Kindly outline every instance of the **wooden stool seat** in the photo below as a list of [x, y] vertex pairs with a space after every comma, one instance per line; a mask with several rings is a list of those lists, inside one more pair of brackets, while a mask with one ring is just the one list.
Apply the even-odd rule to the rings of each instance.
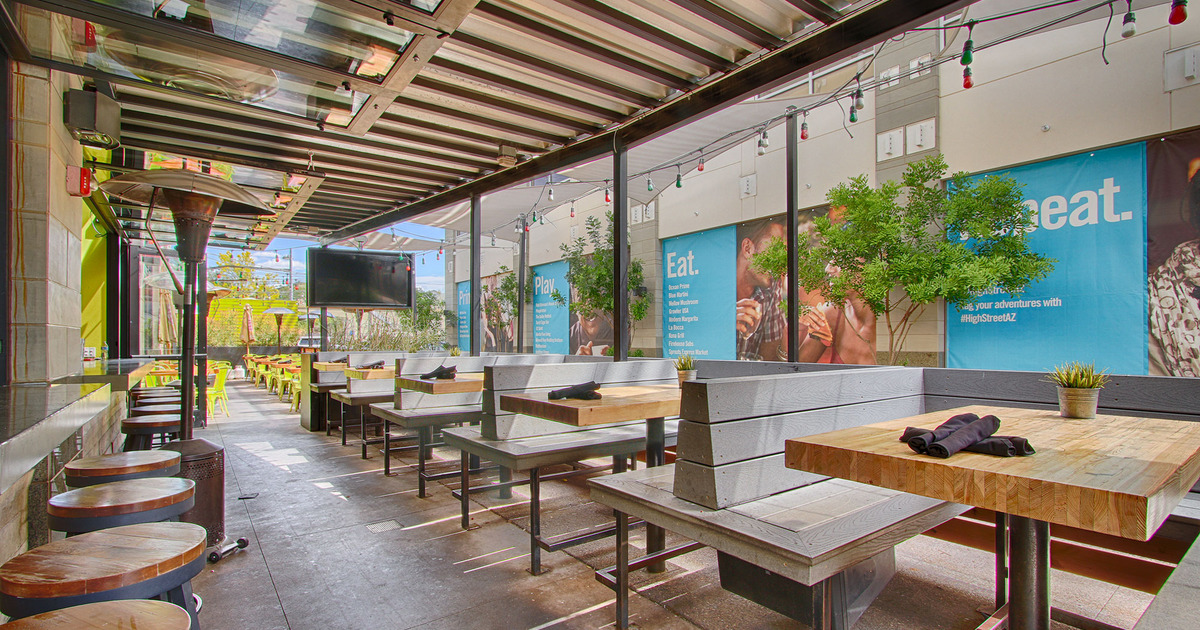
[[153, 415], [125, 418], [121, 423], [121, 432], [127, 436], [123, 449], [124, 452], [129, 452], [150, 450], [155, 436], [163, 436], [164, 442], [167, 435], [178, 433], [180, 428], [179, 411], [177, 406], [174, 415]]
[[183, 399], [178, 393], [172, 394], [162, 393], [164, 394], [149, 394], [144, 396], [138, 397], [137, 402], [134, 406], [142, 406], [158, 404], [166, 404], [172, 402], [179, 402]]
[[64, 477], [68, 486], [76, 488], [129, 479], [173, 476], [180, 471], [181, 456], [176, 451], [155, 450], [151, 451], [138, 451], [75, 459], [64, 466]]
[[178, 415], [181, 409], [179, 404], [174, 404], [168, 403], [165, 404], [141, 405], [133, 407], [129, 412], [130, 417], [134, 417], [152, 415], [169, 415], [173, 414]]
[[195, 502], [195, 481], [174, 477], [134, 479], [94, 485], [65, 492], [50, 498], [46, 507], [50, 529], [71, 533], [81, 533], [130, 524], [156, 522], [174, 518], [193, 507]]
[[86, 604], [40, 614], [0, 625], [0, 630], [114, 630], [118, 629], [157, 630], [189, 630], [192, 621], [186, 610], [168, 602], [152, 600], [122, 600]]
[[0, 612], [16, 619], [86, 603], [126, 599], [146, 599], [163, 595], [172, 603], [182, 606], [192, 618], [192, 629], [199, 629], [189, 581], [204, 568], [207, 534], [203, 527], [191, 523], [164, 522], [130, 525], [87, 533], [55, 541], [21, 554], [0, 566]]

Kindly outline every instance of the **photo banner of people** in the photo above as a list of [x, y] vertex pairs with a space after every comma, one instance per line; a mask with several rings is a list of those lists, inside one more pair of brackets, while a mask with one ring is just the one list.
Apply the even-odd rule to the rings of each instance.
[[[774, 240], [787, 238], [785, 217], [781, 215], [663, 240], [663, 355], [671, 358], [691, 353], [696, 358], [787, 361], [786, 279], [761, 272], [752, 265], [752, 258]], [[806, 362], [874, 364], [876, 347], [875, 316], [861, 305], [836, 305], [825, 300], [819, 290], [809, 292], [801, 288], [799, 360]], [[813, 227], [812, 220], [828, 210], [801, 211], [799, 243], [807, 243]]]
[[470, 348], [470, 304], [471, 290], [469, 281], [465, 281], [456, 283], [457, 302], [458, 334], [458, 345], [461, 352], [468, 353]]
[[1019, 294], [986, 293], [964, 309], [948, 308], [946, 328], [947, 366], [955, 368], [1044, 371], [1062, 363], [1080, 361], [1120, 374], [1147, 374], [1146, 216], [1146, 152], [1144, 142], [1065, 157], [994, 173], [1012, 177], [1024, 186], [1025, 203], [1035, 214], [1035, 226], [1028, 235], [1031, 249], [1058, 261], [1051, 273]]
[[1147, 142], [1148, 188], [1148, 227], [1149, 374], [1200, 377], [1200, 130]]
[[554, 297], [556, 291], [566, 298], [570, 293], [566, 278], [568, 264], [565, 260], [532, 267], [533, 336], [534, 352], [540, 354], [567, 354], [573, 352], [569, 343], [570, 317], [568, 304], [560, 304]]
[[[505, 304], [497, 295], [497, 290], [505, 276], [512, 275], [509, 273], [482, 277], [481, 301], [482, 315], [482, 329], [481, 352], [515, 352], [515, 328], [516, 324], [511, 305]], [[460, 351], [467, 353], [470, 347], [470, 305], [471, 293], [469, 281], [456, 283], [457, 294], [458, 340]]]

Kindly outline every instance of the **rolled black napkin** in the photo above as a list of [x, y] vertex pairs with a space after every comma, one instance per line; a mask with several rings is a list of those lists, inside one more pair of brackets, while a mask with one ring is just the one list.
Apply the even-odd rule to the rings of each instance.
[[332, 361], [329, 362], [331, 363], [339, 363], [348, 364], [348, 357], [341, 357], [343, 358], [336, 359]]
[[927, 429], [907, 427], [899, 440], [908, 443], [911, 449], [918, 453], [925, 454], [929, 445], [945, 438], [955, 431], [978, 419], [977, 415], [973, 413], [967, 413], [954, 416], [931, 431]]
[[963, 449], [967, 451], [1005, 457], [1033, 455], [1036, 451], [1025, 438], [1014, 436], [997, 436], [993, 435]]
[[277, 361], [276, 363], [281, 365], [286, 364], [292, 364], [292, 359], [288, 359], [286, 360]]
[[421, 379], [453, 379], [456, 375], [456, 366], [443, 366], [436, 368], [432, 371], [420, 376]]
[[368, 364], [361, 365], [356, 369], [362, 369], [366, 370], [373, 369], [379, 369], [383, 368], [386, 362], [385, 360], [381, 360]]
[[929, 455], [941, 458], [946, 458], [993, 435], [999, 429], [1000, 421], [995, 415], [986, 415], [956, 430], [945, 438], [929, 445], [927, 451]]
[[600, 388], [599, 384], [593, 381], [588, 382], [549, 392], [549, 400], [555, 400], [569, 398], [584, 400], [592, 400], [601, 399], [603, 396], [596, 391]]

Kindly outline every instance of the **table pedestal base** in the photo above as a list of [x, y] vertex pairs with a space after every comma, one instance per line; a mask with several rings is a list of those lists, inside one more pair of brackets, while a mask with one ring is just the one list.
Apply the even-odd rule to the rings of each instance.
[[1048, 630], [1050, 626], [1050, 536], [1048, 523], [1029, 518], [1009, 515], [1009, 566], [1008, 627], [1012, 630]]

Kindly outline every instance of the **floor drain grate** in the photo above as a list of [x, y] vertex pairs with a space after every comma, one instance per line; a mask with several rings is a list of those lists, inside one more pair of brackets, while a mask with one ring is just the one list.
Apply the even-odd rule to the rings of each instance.
[[369, 531], [375, 534], [383, 533], [389, 531], [400, 529], [401, 527], [400, 523], [394, 520], [383, 521], [365, 525]]

